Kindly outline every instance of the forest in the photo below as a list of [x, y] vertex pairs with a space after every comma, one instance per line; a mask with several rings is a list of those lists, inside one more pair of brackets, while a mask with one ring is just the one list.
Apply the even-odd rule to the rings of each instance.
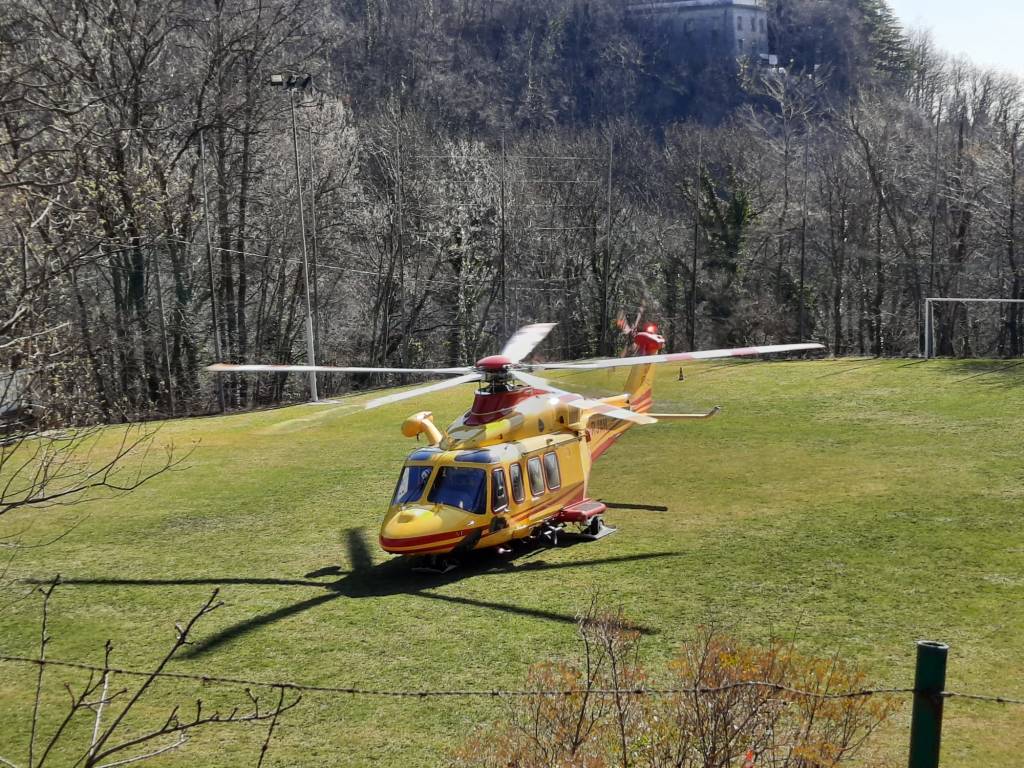
[[[317, 361], [329, 365], [460, 365], [496, 351], [516, 327], [530, 321], [559, 322], [544, 354], [566, 359], [619, 353], [618, 317], [656, 322], [673, 351], [764, 342], [822, 341], [833, 355], [913, 356], [921, 348], [923, 299], [936, 296], [1024, 298], [1024, 254], [1019, 253], [1024, 94], [1021, 80], [948, 57], [925, 34], [902, 29], [884, 0], [769, 0], [769, 35], [781, 66], [712, 57], [632, 13], [623, 0], [8, 0], [0, 9], [0, 386], [4, 405], [31, 400], [31, 418], [44, 425], [115, 422], [261, 406], [306, 396], [301, 377], [225, 378], [222, 391], [203, 367], [214, 362], [305, 363], [306, 251]], [[1024, 354], [1024, 311], [1011, 303], [980, 310], [950, 303], [937, 311], [936, 340], [939, 355], [1012, 357]], [[384, 381], [324, 376], [320, 388], [331, 394]], [[271, 75], [309, 75], [308, 88], [275, 87]]]

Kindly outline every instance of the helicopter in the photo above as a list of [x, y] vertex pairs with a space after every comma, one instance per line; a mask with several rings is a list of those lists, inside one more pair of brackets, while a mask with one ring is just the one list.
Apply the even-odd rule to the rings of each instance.
[[[519, 329], [498, 354], [484, 357], [471, 366], [440, 368], [387, 368], [285, 365], [213, 364], [206, 369], [214, 373], [303, 372], [348, 373], [412, 373], [451, 376], [443, 381], [369, 400], [366, 410], [473, 382], [479, 383], [471, 407], [443, 431], [434, 423], [431, 411], [419, 411], [403, 421], [402, 435], [426, 441], [407, 455], [379, 533], [379, 546], [390, 554], [426, 558], [446, 570], [461, 552], [491, 548], [504, 551], [524, 539], [556, 546], [560, 532], [572, 526], [578, 534], [595, 539], [614, 531], [603, 523], [606, 505], [587, 496], [591, 467], [630, 427], [666, 422], [708, 419], [720, 409], [694, 414], [651, 413], [655, 364], [823, 350], [822, 344], [806, 343], [662, 354], [666, 342], [653, 324], [628, 327], [636, 356], [568, 362], [523, 362], [554, 328], [555, 323], [535, 323]], [[623, 394], [596, 399], [561, 389], [535, 373], [542, 371], [587, 371], [630, 367]]]

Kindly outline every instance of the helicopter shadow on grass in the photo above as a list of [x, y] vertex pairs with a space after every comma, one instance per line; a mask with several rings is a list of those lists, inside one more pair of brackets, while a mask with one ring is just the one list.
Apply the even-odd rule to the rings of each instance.
[[[459, 567], [446, 573], [414, 571], [408, 559], [396, 557], [375, 565], [360, 529], [349, 529], [346, 534], [350, 568], [331, 566], [309, 572], [304, 579], [227, 577], [206, 577], [171, 579], [102, 578], [62, 579], [62, 584], [85, 586], [109, 585], [120, 586], [229, 586], [238, 585], [299, 586], [322, 590], [320, 594], [237, 622], [192, 645], [182, 656], [186, 658], [200, 656], [261, 628], [342, 598], [354, 599], [408, 595], [458, 605], [487, 608], [511, 614], [571, 624], [577, 623], [577, 616], [552, 611], [440, 593], [431, 591], [465, 579], [501, 574], [537, 572], [678, 556], [677, 552], [658, 552], [552, 564], [533, 557], [549, 549], [539, 546], [521, 546], [511, 555], [496, 555], [491, 549], [463, 554]], [[644, 627], [636, 627], [641, 633], [650, 634], [654, 631]], [[580, 542], [568, 542], [560, 548], [578, 546]], [[341, 576], [333, 581], [317, 581], [330, 576]]]
[[669, 511], [669, 507], [664, 505], [656, 505], [628, 502], [615, 502], [602, 499], [602, 503], [609, 509], [618, 510], [641, 511], [666, 512]]

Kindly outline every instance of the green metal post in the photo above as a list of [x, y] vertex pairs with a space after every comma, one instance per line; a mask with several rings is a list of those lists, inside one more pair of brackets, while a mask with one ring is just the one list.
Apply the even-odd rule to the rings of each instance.
[[949, 646], [942, 643], [930, 641], [918, 641], [917, 652], [910, 743], [909, 768], [938, 768], [939, 762], [943, 708], [943, 698], [941, 694], [944, 690]]

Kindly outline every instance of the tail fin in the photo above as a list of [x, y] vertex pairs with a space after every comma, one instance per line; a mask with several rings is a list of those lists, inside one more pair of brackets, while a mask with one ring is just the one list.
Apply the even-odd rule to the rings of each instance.
[[[649, 412], [653, 401], [653, 390], [654, 368], [652, 364], [632, 366], [625, 388], [629, 396], [630, 409], [639, 412]], [[656, 354], [665, 346], [665, 338], [651, 331], [644, 331], [635, 334], [634, 341], [640, 356]]]

